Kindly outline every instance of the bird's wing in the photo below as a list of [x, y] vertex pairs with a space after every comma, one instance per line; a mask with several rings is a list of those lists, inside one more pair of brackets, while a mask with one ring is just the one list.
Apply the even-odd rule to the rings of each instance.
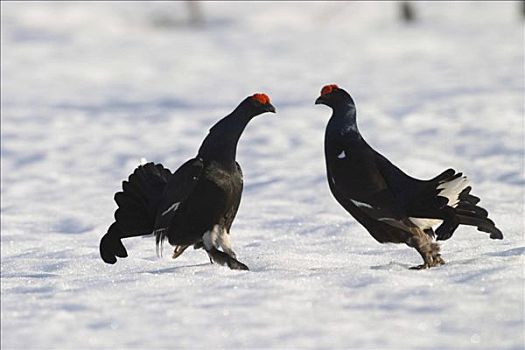
[[423, 186], [423, 181], [411, 177], [404, 172], [379, 153], [375, 152], [374, 160], [378, 170], [385, 182], [393, 197], [395, 197], [398, 205], [406, 209], [414, 199]]
[[199, 180], [204, 166], [203, 160], [200, 158], [193, 158], [185, 163], [178, 169], [173, 174], [170, 178], [163, 193], [161, 202], [158, 208], [154, 228], [154, 232], [157, 236], [167, 229], [180, 206], [182, 206], [189, 196], [190, 196]]
[[407, 216], [414, 217], [427, 217], [431, 218], [437, 215], [437, 212], [447, 205], [449, 199], [439, 194], [443, 191], [437, 187], [444, 182], [451, 181], [461, 176], [461, 173], [457, 173], [452, 169], [448, 169], [437, 176], [429, 180], [422, 180], [411, 177], [405, 173], [380, 154], [376, 152], [376, 161], [377, 167], [398, 205], [406, 212]]
[[376, 164], [372, 152], [366, 148], [343, 148], [337, 150], [342, 155], [332, 160], [328, 174], [330, 186], [335, 193], [348, 204], [357, 207], [371, 218], [382, 221], [402, 220], [407, 217], [402, 206], [400, 206]]
[[382, 173], [386, 182], [399, 203], [403, 207], [410, 222], [424, 230], [430, 229], [434, 226], [440, 225], [435, 232], [438, 240], [445, 240], [451, 237], [455, 229], [461, 224], [475, 226], [481, 231], [490, 233], [492, 239], [501, 239], [503, 236], [492, 220], [488, 218], [488, 212], [477, 204], [481, 199], [469, 193], [471, 189], [467, 177], [453, 169], [447, 169], [437, 176], [429, 180], [418, 180], [405, 174], [380, 154], [377, 158], [378, 168]]

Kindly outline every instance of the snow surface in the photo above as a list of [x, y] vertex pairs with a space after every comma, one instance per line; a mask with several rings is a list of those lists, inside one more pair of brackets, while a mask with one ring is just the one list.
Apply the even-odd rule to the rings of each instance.
[[[186, 3], [2, 2], [1, 244], [1, 349], [303, 348], [308, 349], [524, 349], [524, 334], [524, 28], [517, 2], [428, 2], [415, 4], [421, 20], [409, 26], [397, 21], [396, 3], [295, 2], [203, 3], [206, 24], [197, 28], [186, 26]], [[270, 94], [278, 116], [267, 114], [252, 120], [240, 142], [238, 156], [246, 177], [243, 201], [232, 230], [233, 248], [252, 271], [240, 272], [210, 264], [204, 252], [190, 249], [175, 261], [166, 246], [163, 258], [156, 258], [153, 238], [124, 240], [130, 256], [110, 267], [98, 257], [98, 241], [113, 219], [113, 195], [143, 157], [175, 169], [187, 159], [194, 156], [209, 127], [236, 106], [246, 96], [257, 92]], [[414, 177], [428, 178], [451, 166], [465, 173], [506, 238], [502, 241], [489, 240], [488, 235], [464, 226], [442, 245], [446, 266], [416, 272], [407, 268], [421, 263], [418, 253], [403, 245], [380, 245], [333, 200], [325, 180], [323, 137], [330, 110], [314, 104], [322, 85], [335, 82], [350, 91], [357, 104], [360, 130], [374, 147]]]

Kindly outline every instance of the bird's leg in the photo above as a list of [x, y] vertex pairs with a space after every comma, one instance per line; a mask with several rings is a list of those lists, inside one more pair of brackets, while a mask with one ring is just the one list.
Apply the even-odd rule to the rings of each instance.
[[443, 259], [439, 253], [435, 256], [434, 257], [434, 261], [436, 262], [436, 266], [440, 265], [444, 265], [445, 263], [444, 259]]
[[[440, 247], [438, 243], [437, 242], [435, 243], [431, 243], [432, 251], [432, 255], [433, 259], [436, 264], [437, 265], [441, 265], [445, 264], [445, 262], [441, 256], [440, 251]], [[431, 227], [423, 231], [427, 234], [427, 236], [434, 238], [436, 235]]]
[[172, 257], [172, 259], [175, 259], [183, 253], [189, 246], [190, 245], [177, 245], [176, 247], [175, 245], [174, 251]]
[[223, 228], [220, 233], [217, 240], [218, 245], [222, 248], [223, 251], [231, 257], [235, 259], [236, 259], [236, 255], [232, 248], [230, 240], [230, 236], [229, 232], [225, 229]]
[[432, 238], [417, 228], [410, 230], [414, 235], [407, 240], [406, 244], [416, 249], [423, 259], [424, 263], [415, 267], [411, 267], [411, 269], [424, 269], [441, 265], [442, 265], [446, 262], [441, 258], [440, 252], [440, 248], [438, 243], [432, 241]]
[[432, 258], [433, 264], [432, 266], [437, 266], [445, 264], [445, 262], [440, 253], [440, 247], [438, 243], [436, 242], [431, 242], [430, 245]]
[[210, 231], [206, 232], [203, 236], [203, 241], [204, 247], [209, 256], [212, 261], [217, 263], [221, 265], [227, 265], [231, 269], [246, 270], [250, 269], [244, 264], [238, 261], [235, 257], [228, 254], [217, 249], [220, 246], [226, 245], [227, 249], [232, 253], [231, 248], [229, 245], [229, 236], [225, 239], [220, 237], [227, 231], [222, 229], [219, 225], [215, 225]]

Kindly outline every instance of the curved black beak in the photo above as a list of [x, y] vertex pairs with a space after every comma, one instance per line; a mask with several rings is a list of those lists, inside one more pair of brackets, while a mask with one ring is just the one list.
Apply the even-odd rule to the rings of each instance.
[[265, 109], [267, 112], [276, 113], [276, 109], [275, 108], [272, 104], [268, 103], [269, 104], [265, 105]]
[[315, 101], [315, 104], [325, 104], [325, 101], [323, 96], [319, 96]]

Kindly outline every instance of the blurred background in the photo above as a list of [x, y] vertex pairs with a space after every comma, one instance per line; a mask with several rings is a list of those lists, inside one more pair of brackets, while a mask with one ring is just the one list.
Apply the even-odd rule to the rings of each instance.
[[[500, 249], [519, 249], [506, 258], [523, 255], [524, 141], [524, 2], [485, 1], [481, 2], [251, 2], [1, 2], [1, 164], [2, 348], [56, 347], [77, 348], [81, 338], [87, 348], [115, 346], [124, 335], [128, 348], [154, 344], [164, 348], [172, 345], [160, 336], [174, 336], [183, 345], [202, 337], [203, 326], [211, 337], [201, 340], [204, 347], [273, 347], [280, 346], [408, 348], [428, 345], [425, 337], [412, 334], [411, 320], [435, 315], [451, 326], [425, 328], [437, 347], [521, 348], [523, 344], [523, 284], [519, 260], [511, 270], [506, 259], [484, 272], [503, 288], [487, 296], [481, 292], [481, 274], [463, 280], [462, 272], [438, 275], [469, 295], [472, 282], [483, 304], [467, 304], [469, 313], [457, 305], [429, 310], [405, 308], [402, 299], [389, 300], [390, 289], [397, 282], [382, 270], [370, 270], [371, 280], [346, 281], [347, 271], [331, 283], [366, 299], [368, 305], [331, 305], [347, 299], [330, 297], [313, 289], [326, 274], [309, 275], [303, 270], [306, 263], [348, 266], [347, 254], [378, 248], [374, 255], [353, 257], [362, 271], [379, 260], [407, 260], [405, 248], [379, 247], [347, 216], [329, 195], [324, 171], [323, 136], [330, 111], [313, 103], [323, 85], [335, 83], [349, 91], [357, 104], [359, 127], [369, 143], [414, 177], [428, 178], [451, 166], [468, 174], [478, 195], [507, 235]], [[193, 285], [192, 268], [168, 276], [137, 273], [147, 266], [155, 269], [207, 262], [201, 254], [189, 252], [176, 261], [155, 259], [151, 240], [130, 241], [128, 250], [134, 257], [108, 271], [98, 258], [98, 240], [112, 221], [114, 193], [142, 159], [162, 163], [174, 171], [187, 158], [193, 157], [211, 125], [234, 109], [243, 98], [256, 92], [267, 92], [278, 111], [277, 116], [262, 116], [251, 123], [240, 141], [238, 159], [243, 167], [246, 187], [235, 227], [234, 244], [258, 274], [249, 285], [237, 285], [238, 279], [221, 280], [227, 272], [206, 266], [197, 271], [218, 295], [229, 295], [234, 284], [245, 303], [229, 310], [196, 302], [190, 294], [206, 299], [207, 291]], [[373, 324], [392, 317], [393, 304], [408, 312], [399, 316], [398, 337], [382, 337], [369, 328], [345, 328], [330, 317]], [[148, 286], [169, 300], [174, 285], [187, 287], [188, 298], [175, 303], [193, 306], [160, 319]], [[472, 234], [455, 238], [450, 255], [471, 252]], [[291, 282], [276, 287], [290, 291], [290, 298], [265, 294], [259, 283]], [[363, 310], [375, 307], [375, 303], [388, 302], [383, 311], [363, 321]], [[243, 336], [218, 328], [221, 323], [241, 327], [245, 320], [248, 325]], [[132, 321], [132, 309], [122, 305], [131, 298], [145, 325]], [[198, 309], [200, 326], [181, 324], [181, 313], [190, 319]], [[260, 303], [259, 319], [249, 312], [250, 301]], [[371, 299], [351, 288], [359, 285], [370, 287]], [[302, 309], [303, 304], [314, 305], [315, 317]], [[89, 291], [82, 302], [75, 299], [82, 290]], [[295, 281], [296, 271], [303, 271], [305, 280]], [[313, 292], [303, 299], [292, 299], [306, 291]], [[112, 297], [104, 294], [110, 278]], [[110, 313], [111, 306], [121, 311], [120, 317]], [[407, 288], [420, 283], [408, 277]], [[318, 329], [332, 337], [319, 338]], [[495, 325], [483, 322], [497, 316]], [[293, 310], [282, 314], [284, 304]], [[263, 304], [267, 297], [277, 304]], [[398, 284], [399, 297], [406, 294]], [[135, 332], [142, 327], [151, 332]]]
[[[70, 188], [88, 186], [110, 193], [142, 157], [175, 166], [193, 155], [211, 125], [234, 108], [246, 96], [260, 91], [270, 95], [280, 114], [246, 130], [245, 145], [238, 150], [249, 176], [264, 184], [268, 176], [299, 177], [287, 170], [295, 162], [311, 171], [313, 184], [324, 178], [322, 139], [328, 113], [312, 105], [322, 86], [333, 82], [348, 90], [357, 102], [360, 128], [375, 147], [390, 154], [393, 161], [417, 176], [428, 177], [451, 165], [450, 153], [467, 157], [457, 166], [476, 173], [479, 180], [492, 179], [523, 185], [523, 59], [523, 2], [177, 2], [2, 2], [2, 181], [5, 207], [32, 192], [53, 200], [62, 195], [55, 186]], [[19, 190], [20, 173], [38, 175], [31, 184], [25, 181]], [[89, 192], [92, 201], [100, 201], [98, 192]], [[265, 168], [272, 168], [277, 174], [266, 174]], [[54, 186], [42, 186], [41, 179]], [[74, 191], [81, 198], [86, 193]]]

